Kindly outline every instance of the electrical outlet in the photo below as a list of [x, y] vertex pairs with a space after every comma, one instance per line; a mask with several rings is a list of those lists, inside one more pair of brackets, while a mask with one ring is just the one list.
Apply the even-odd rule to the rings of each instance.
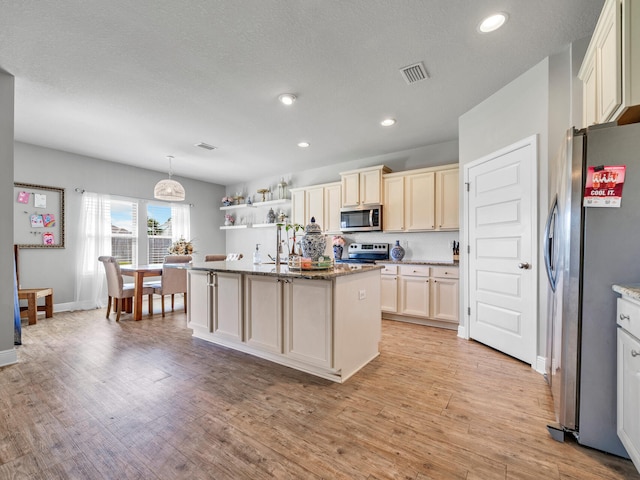
[[366, 290], [359, 290], [359, 300], [363, 300], [366, 299]]

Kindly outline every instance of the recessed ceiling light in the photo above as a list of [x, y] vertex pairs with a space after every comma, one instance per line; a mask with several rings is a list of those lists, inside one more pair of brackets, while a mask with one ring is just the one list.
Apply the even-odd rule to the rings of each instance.
[[307, 142], [306, 142], [302, 141], [304, 142], [300, 142], [296, 145], [301, 148], [307, 148], [311, 145]]
[[501, 12], [487, 17], [482, 21], [478, 27], [479, 32], [483, 33], [487, 33], [492, 32], [504, 25], [508, 18], [508, 14]]
[[280, 102], [287, 106], [292, 105], [295, 101], [297, 97], [293, 94], [285, 93], [286, 94], [282, 94], [277, 98], [281, 101]]
[[386, 127], [394, 125], [396, 122], [396, 120], [392, 118], [387, 118], [383, 120], [379, 123], [383, 126]]

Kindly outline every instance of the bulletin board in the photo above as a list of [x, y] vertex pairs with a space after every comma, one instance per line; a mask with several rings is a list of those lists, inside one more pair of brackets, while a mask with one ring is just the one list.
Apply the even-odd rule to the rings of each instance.
[[14, 187], [14, 243], [21, 248], [65, 248], [65, 216], [64, 189], [62, 188], [15, 182]]

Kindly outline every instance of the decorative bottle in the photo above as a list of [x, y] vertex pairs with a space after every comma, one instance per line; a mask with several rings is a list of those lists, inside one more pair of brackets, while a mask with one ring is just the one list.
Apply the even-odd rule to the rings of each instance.
[[395, 245], [391, 250], [390, 255], [392, 260], [395, 261], [401, 261], [403, 258], [405, 254], [405, 249], [400, 245], [400, 241], [396, 239]]

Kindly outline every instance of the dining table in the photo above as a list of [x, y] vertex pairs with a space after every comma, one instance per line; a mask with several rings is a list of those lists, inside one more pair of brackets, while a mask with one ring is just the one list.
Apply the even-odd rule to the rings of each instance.
[[[122, 265], [120, 267], [122, 275], [134, 277], [134, 289], [133, 312], [133, 319], [137, 321], [142, 319], [143, 287], [145, 277], [156, 277], [162, 275], [163, 267], [167, 264], [149, 264], [145, 265]], [[149, 313], [152, 314], [151, 310]]]

